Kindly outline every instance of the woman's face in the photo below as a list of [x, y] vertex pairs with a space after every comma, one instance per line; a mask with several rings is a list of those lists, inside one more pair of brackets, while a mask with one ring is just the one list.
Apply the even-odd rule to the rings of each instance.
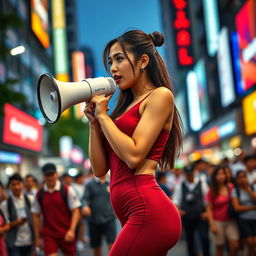
[[226, 174], [224, 170], [223, 169], [219, 169], [217, 175], [216, 176], [216, 180], [217, 182], [222, 184], [226, 182]]
[[225, 170], [226, 176], [228, 181], [231, 181], [232, 175], [231, 170], [229, 168], [225, 168]]
[[236, 178], [237, 184], [242, 187], [247, 186], [248, 184], [248, 180], [247, 176], [245, 172], [242, 172], [238, 174]]
[[[108, 60], [108, 63], [110, 67], [110, 71], [112, 76], [118, 85], [118, 86], [120, 90], [124, 90], [133, 86], [139, 81], [136, 77], [138, 77], [140, 73], [140, 69], [135, 63], [134, 59], [134, 55], [128, 51], [126, 51], [130, 61], [129, 61], [118, 42], [115, 42], [110, 49]], [[130, 62], [131, 61], [134, 67], [134, 72], [132, 66]]]

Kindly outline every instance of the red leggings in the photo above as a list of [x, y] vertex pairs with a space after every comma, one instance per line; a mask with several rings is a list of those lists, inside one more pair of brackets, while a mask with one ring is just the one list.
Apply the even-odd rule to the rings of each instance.
[[181, 222], [179, 213], [171, 201], [158, 185], [155, 179], [152, 175], [135, 175], [131, 178], [116, 184], [111, 187], [111, 199], [114, 210], [123, 227], [114, 244], [110, 252], [109, 256], [166, 256], [169, 250], [176, 244], [180, 237], [181, 231]]

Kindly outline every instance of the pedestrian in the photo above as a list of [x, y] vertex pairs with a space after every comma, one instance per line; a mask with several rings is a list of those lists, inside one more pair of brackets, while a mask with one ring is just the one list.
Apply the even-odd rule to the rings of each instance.
[[181, 216], [186, 238], [188, 255], [191, 256], [196, 256], [199, 250], [195, 241], [196, 237], [196, 233], [198, 233], [200, 242], [203, 252], [203, 256], [210, 256], [210, 243], [208, 235], [209, 226], [207, 221], [208, 217], [206, 212], [205, 203], [204, 197], [208, 191], [208, 186], [206, 182], [195, 177], [195, 165], [191, 165], [184, 167], [185, 179], [175, 190], [173, 196], [173, 202], [179, 210]]
[[[84, 183], [85, 179], [85, 176], [83, 172], [79, 171], [75, 177], [74, 178], [74, 182], [71, 183], [72, 187], [76, 193], [79, 200], [82, 201], [84, 194], [85, 187]], [[85, 237], [86, 225], [84, 224], [86, 224], [83, 218], [81, 218], [78, 224], [77, 231], [77, 247], [78, 251], [82, 251], [84, 248], [84, 243], [88, 242], [87, 241]]]
[[232, 192], [232, 199], [235, 210], [239, 213], [237, 219], [240, 236], [244, 244], [247, 249], [247, 256], [256, 256], [256, 185], [249, 184], [248, 177], [246, 171], [238, 171], [236, 175], [236, 188]]
[[193, 163], [195, 172], [194, 171], [195, 178], [200, 180], [204, 182], [210, 183], [210, 179], [209, 170], [211, 170], [209, 163], [206, 160], [202, 159], [198, 159]]
[[7, 199], [7, 193], [5, 188], [3, 184], [0, 182], [0, 203], [3, 201]]
[[104, 64], [118, 85], [120, 92], [116, 107], [111, 115], [107, 114], [110, 96], [106, 97], [102, 95], [94, 96], [86, 106], [85, 113], [89, 120], [90, 126], [90, 133], [89, 152], [91, 165], [95, 175], [99, 177], [105, 175], [110, 168], [110, 181], [111, 201], [115, 212], [123, 227], [110, 252], [110, 256], [130, 255], [135, 256], [139, 255], [156, 256], [166, 255], [168, 250], [172, 248], [180, 238], [181, 228], [180, 216], [176, 208], [157, 183], [154, 176], [158, 163], [161, 169], [169, 167], [173, 168], [175, 158], [180, 149], [182, 137], [179, 114], [175, 105], [172, 86], [164, 63], [156, 48], [164, 44], [164, 36], [158, 32], [147, 34], [138, 30], [131, 30], [112, 40], [106, 46], [104, 53]]
[[90, 243], [91, 248], [93, 248], [94, 256], [102, 256], [102, 237], [105, 236], [108, 246], [109, 250], [111, 249], [115, 240], [116, 236], [116, 232], [115, 215], [112, 208], [110, 200], [110, 194], [109, 183], [106, 178], [106, 175], [98, 178], [96, 177], [86, 185], [85, 189], [85, 193], [82, 201], [83, 203], [83, 213], [88, 219]]
[[4, 234], [10, 229], [10, 225], [5, 218], [5, 217], [0, 207], [0, 255], [3, 256], [7, 256], [7, 248], [6, 246]]
[[10, 192], [9, 198], [1, 203], [1, 209], [6, 219], [9, 224], [10, 229], [7, 233], [6, 242], [8, 251], [8, 255], [21, 256], [32, 256], [32, 247], [34, 240], [34, 236], [31, 211], [30, 208], [30, 202], [28, 198], [24, 192], [23, 193], [24, 185], [23, 180], [20, 174], [16, 173], [9, 177], [8, 185]]
[[25, 193], [28, 197], [30, 200], [32, 204], [33, 202], [33, 201], [37, 192], [37, 188], [36, 188], [37, 186], [35, 177], [31, 174], [27, 174], [25, 177], [24, 182]]
[[171, 195], [173, 195], [175, 188], [183, 182], [185, 178], [184, 176], [183, 169], [181, 168], [174, 168], [173, 170], [169, 170], [168, 174], [167, 172], [166, 184], [171, 193]]
[[237, 225], [235, 219], [230, 216], [228, 210], [231, 203], [231, 192], [233, 188], [232, 184], [228, 183], [226, 172], [226, 167], [222, 166], [217, 166], [214, 171], [211, 178], [211, 185], [209, 190], [206, 196], [207, 204], [208, 218], [211, 230], [214, 235], [216, 256], [222, 256], [224, 251], [226, 240], [228, 241], [229, 251], [229, 256], [236, 256], [238, 253], [239, 242], [238, 244], [239, 235]]
[[168, 197], [171, 197], [171, 192], [167, 186], [166, 172], [164, 172], [159, 170], [157, 171], [156, 172], [156, 180], [159, 185], [164, 192], [165, 192]]
[[[35, 233], [35, 247], [43, 249], [45, 255], [57, 256], [59, 248], [66, 256], [75, 256], [75, 231], [80, 218], [80, 210], [79, 208], [81, 204], [71, 186], [64, 185], [59, 181], [56, 166], [51, 163], [47, 163], [42, 167], [42, 171], [44, 178], [44, 186], [38, 191], [32, 207], [33, 218]], [[41, 216], [44, 219], [41, 221]]]
[[68, 173], [68, 171], [64, 172], [63, 176], [62, 174], [60, 181], [61, 179], [61, 182], [65, 185], [71, 185], [72, 184], [74, 180], [72, 176]]
[[244, 159], [245, 170], [246, 172], [249, 184], [256, 184], [256, 156], [254, 155], [247, 155]]

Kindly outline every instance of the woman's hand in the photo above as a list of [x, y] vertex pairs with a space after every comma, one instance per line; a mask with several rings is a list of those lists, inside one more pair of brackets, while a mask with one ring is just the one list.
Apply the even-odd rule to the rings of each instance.
[[100, 95], [95, 95], [91, 100], [90, 102], [94, 104], [94, 115], [97, 119], [101, 116], [103, 116], [107, 115], [107, 111], [109, 110], [108, 105], [108, 103], [112, 95], [107, 96], [107, 97]]
[[218, 228], [216, 224], [214, 223], [210, 226], [211, 232], [215, 235], [219, 234], [218, 233]]
[[91, 124], [95, 124], [97, 121], [97, 120], [94, 114], [95, 109], [95, 105], [94, 103], [90, 101], [89, 103], [86, 103], [84, 111], [84, 113], [88, 119]]

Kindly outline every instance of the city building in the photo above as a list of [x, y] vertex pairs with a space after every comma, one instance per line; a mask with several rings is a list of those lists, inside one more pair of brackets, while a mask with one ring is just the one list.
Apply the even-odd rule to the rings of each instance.
[[218, 1], [198, 0], [194, 1], [184, 0], [161, 0], [164, 33], [166, 38], [167, 48], [166, 52], [168, 69], [174, 82], [176, 103], [182, 117], [185, 129], [183, 153], [180, 157], [185, 163], [203, 157], [214, 163], [218, 163], [225, 157], [233, 159], [243, 150], [248, 153], [255, 153], [256, 141], [256, 126], [255, 90], [256, 86], [255, 71], [256, 46], [255, 48], [256, 34], [255, 28], [256, 24], [256, 0], [222, 0]]

